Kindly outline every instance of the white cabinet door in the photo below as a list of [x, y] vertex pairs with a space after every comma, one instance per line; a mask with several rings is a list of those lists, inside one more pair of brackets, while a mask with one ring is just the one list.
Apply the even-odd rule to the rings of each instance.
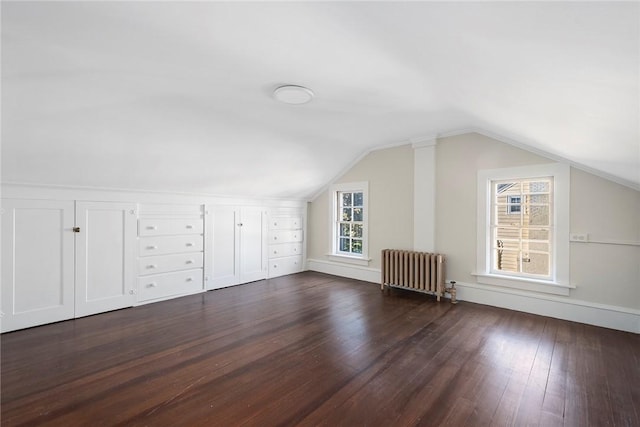
[[262, 208], [255, 207], [216, 206], [211, 209], [213, 213], [213, 249], [210, 257], [213, 267], [212, 279], [208, 283], [207, 290], [265, 279], [267, 275], [266, 216]]
[[72, 230], [74, 223], [74, 203], [70, 201], [44, 201], [3, 199], [2, 204], [2, 320], [1, 331], [4, 332], [67, 319], [74, 318], [74, 234]]
[[239, 244], [238, 237], [240, 220], [239, 219], [239, 212], [235, 207], [227, 206], [215, 206], [210, 209], [212, 216], [213, 243], [210, 257], [212, 266], [212, 278], [208, 282], [207, 289], [214, 289], [234, 285], [239, 283], [239, 269], [237, 264], [239, 257]]
[[248, 207], [241, 208], [240, 247], [240, 277], [241, 283], [246, 283], [267, 278], [267, 265], [266, 230], [266, 216], [262, 208]]
[[92, 202], [76, 202], [76, 223], [80, 230], [76, 235], [76, 302], [75, 313], [76, 317], [132, 306], [135, 301], [135, 281], [136, 205], [128, 203]]

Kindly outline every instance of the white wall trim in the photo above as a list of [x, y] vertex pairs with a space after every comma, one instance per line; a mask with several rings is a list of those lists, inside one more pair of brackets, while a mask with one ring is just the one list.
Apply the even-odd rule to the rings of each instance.
[[307, 266], [308, 270], [364, 281], [375, 283], [380, 283], [381, 272], [380, 269], [355, 265], [349, 265], [331, 261], [315, 259], [307, 259]]
[[414, 152], [414, 193], [413, 197], [414, 203], [414, 239], [413, 246], [414, 250], [428, 252], [436, 252], [436, 202], [436, 171], [437, 167], [436, 156], [436, 149], [437, 141], [434, 139], [424, 139], [413, 144]]
[[635, 333], [640, 334], [640, 310], [580, 300], [562, 298], [551, 295], [534, 295], [528, 292], [508, 289], [497, 289], [490, 286], [470, 283], [456, 282], [457, 298], [460, 300], [519, 311], [566, 320]]

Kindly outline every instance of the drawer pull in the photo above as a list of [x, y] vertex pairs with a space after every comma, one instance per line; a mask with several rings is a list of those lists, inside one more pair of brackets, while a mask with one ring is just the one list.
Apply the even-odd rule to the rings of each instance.
[[297, 248], [293, 248], [293, 252], [297, 252]]
[[147, 265], [148, 270], [149, 269], [153, 269], [157, 268], [157, 265]]
[[145, 249], [149, 250], [153, 250], [157, 249], [157, 246], [147, 246], [147, 248]]
[[279, 224], [276, 222], [274, 222], [273, 225], [276, 226]]
[[274, 270], [276, 267], [277, 269], [277, 265], [273, 265]]
[[193, 245], [193, 243], [189, 243], [191, 242], [187, 243], [186, 244], [187, 247], [192, 247]]
[[193, 281], [193, 278], [189, 277], [185, 279], [187, 280], [185, 281], [189, 282]]
[[194, 227], [192, 225], [188, 224], [186, 226], [187, 229], [191, 229]]
[[186, 264], [193, 264], [194, 262], [194, 260], [188, 260], [187, 259]]
[[275, 250], [274, 249], [273, 254], [277, 254], [278, 252], [279, 251]]
[[152, 288], [158, 287], [158, 284], [155, 282], [151, 282], [153, 283], [149, 283], [147, 286], [147, 287]]
[[158, 229], [157, 226], [147, 226], [147, 229], [150, 230], [156, 230]]
[[274, 236], [274, 240], [277, 240], [279, 238], [276, 236]]

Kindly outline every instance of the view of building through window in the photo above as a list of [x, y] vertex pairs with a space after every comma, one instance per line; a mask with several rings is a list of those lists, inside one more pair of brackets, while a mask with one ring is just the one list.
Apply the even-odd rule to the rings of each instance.
[[363, 251], [363, 237], [364, 201], [363, 192], [345, 192], [337, 192], [338, 201], [337, 224], [338, 229], [337, 232], [338, 239], [337, 246], [338, 252], [348, 254], [361, 255]]
[[493, 240], [492, 247], [492, 270], [496, 273], [529, 276], [539, 276], [546, 279], [551, 276], [552, 206], [553, 177], [503, 181], [492, 181], [492, 219], [491, 223]]

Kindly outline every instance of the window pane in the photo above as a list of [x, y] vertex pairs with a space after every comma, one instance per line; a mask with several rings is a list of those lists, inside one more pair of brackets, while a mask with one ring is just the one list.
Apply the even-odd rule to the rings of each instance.
[[548, 276], [550, 274], [549, 267], [549, 254], [530, 253], [523, 256], [523, 260], [522, 267], [524, 273], [540, 275]]
[[520, 248], [520, 241], [518, 240], [502, 240], [498, 239], [495, 241], [495, 245], [494, 247], [498, 249], [519, 250]]
[[550, 181], [539, 181], [529, 181], [523, 183], [523, 193], [536, 193], [540, 192], [545, 193], [549, 193], [550, 189]]
[[549, 204], [550, 197], [549, 194], [535, 194], [533, 195], [529, 195], [525, 196], [525, 201], [526, 203], [535, 204]]
[[356, 192], [358, 193], [353, 193], [353, 205], [356, 206], [363, 206], [363, 193], [361, 192]]
[[342, 206], [351, 206], [352, 198], [352, 194], [350, 193], [342, 193]]
[[523, 215], [523, 221], [525, 225], [550, 225], [549, 206], [528, 206]]
[[352, 209], [350, 208], [342, 208], [342, 221], [351, 221], [352, 219]]
[[340, 226], [340, 236], [345, 237], [349, 237], [350, 235], [350, 224], [341, 223]]
[[352, 237], [361, 238], [363, 237], [362, 231], [363, 229], [362, 225], [358, 224], [354, 224], [352, 228], [353, 230], [353, 232]]
[[524, 241], [522, 244], [522, 250], [525, 251], [538, 251], [549, 252], [549, 245], [548, 243], [544, 243], [528, 241]]
[[340, 251], [345, 252], [349, 252], [349, 239], [347, 238], [340, 238]]
[[363, 221], [363, 209], [361, 208], [353, 208], [353, 221]]
[[520, 183], [516, 181], [517, 182], [500, 183], [496, 185], [494, 194], [503, 196], [510, 195], [518, 195], [521, 193], [520, 188]]
[[502, 240], [507, 239], [520, 239], [520, 230], [516, 228], [496, 228], [495, 234], [495, 238], [498, 239]]
[[526, 228], [528, 229], [523, 229], [522, 234], [523, 239], [549, 241], [549, 229], [544, 229]]
[[499, 249], [494, 250], [495, 269], [502, 271], [511, 272], [519, 272], [519, 251], [511, 251]]
[[361, 240], [353, 239], [352, 241], [351, 252], [359, 254], [363, 253], [362, 252], [362, 242]]

